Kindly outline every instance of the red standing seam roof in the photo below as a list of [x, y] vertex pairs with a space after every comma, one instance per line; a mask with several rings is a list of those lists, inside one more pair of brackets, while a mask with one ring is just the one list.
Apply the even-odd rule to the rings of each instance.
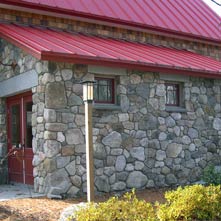
[[188, 37], [197, 38], [221, 43], [221, 26], [220, 28], [221, 18], [201, 0], [0, 0], [3, 5], [20, 6], [32, 9], [37, 9], [49, 12], [56, 12], [62, 14], [77, 16], [84, 18], [110, 22], [114, 23], [118, 25], [122, 24], [130, 26], [134, 26], [140, 28], [144, 28], [148, 30], [164, 32], [168, 34], [182, 35]]
[[211, 78], [221, 77], [221, 62], [215, 60], [195, 53], [184, 50], [180, 50], [163, 47], [118, 40], [85, 35], [81, 34], [67, 32], [59, 30], [54, 30], [36, 27], [22, 26], [11, 24], [0, 24], [0, 36], [41, 60], [48, 60], [64, 62], [79, 63], [107, 66], [123, 67], [127, 68], [138, 69], [149, 71], [154, 71], [166, 73], [201, 76]]

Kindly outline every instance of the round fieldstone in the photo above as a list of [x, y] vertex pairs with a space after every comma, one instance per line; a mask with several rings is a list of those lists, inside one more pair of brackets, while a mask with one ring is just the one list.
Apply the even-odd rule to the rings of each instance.
[[171, 115], [174, 120], [180, 120], [182, 116], [180, 113], [172, 113]]
[[154, 98], [150, 98], [149, 100], [149, 104], [153, 107], [153, 109], [157, 110], [159, 107], [158, 99]]
[[136, 93], [137, 95], [142, 97], [146, 99], [149, 97], [149, 88], [147, 84], [140, 83], [142, 84], [137, 85], [136, 89]]
[[74, 174], [75, 176], [76, 170], [76, 163], [77, 162], [73, 161], [71, 162], [65, 167], [69, 175], [73, 176]]
[[169, 174], [167, 175], [166, 176], [166, 183], [169, 185], [177, 184], [177, 179], [174, 174]]
[[183, 144], [187, 144], [187, 145], [191, 143], [191, 139], [187, 136], [183, 136], [182, 140]]
[[[62, 211], [60, 216], [59, 221], [66, 221], [68, 220], [70, 216], [72, 216], [79, 210], [87, 207], [88, 205], [89, 204], [82, 202], [84, 203], [74, 204], [66, 208]], [[73, 217], [72, 221], [76, 221], [75, 217], [74, 219]]]
[[188, 136], [193, 139], [198, 138], [198, 131], [197, 130], [193, 128], [189, 128], [188, 132]]
[[106, 151], [104, 145], [100, 143], [96, 143], [93, 145], [94, 153], [94, 158], [98, 159], [102, 159], [101, 160], [106, 158]]
[[124, 156], [122, 155], [120, 156], [118, 156], [116, 160], [115, 167], [117, 172], [118, 171], [119, 172], [124, 170], [126, 166], [126, 160]]
[[56, 158], [56, 162], [57, 168], [62, 168], [66, 166], [70, 161], [70, 156], [66, 156], [62, 157], [64, 156], [60, 156]]
[[61, 145], [58, 141], [54, 140], [46, 140], [46, 142], [44, 144], [44, 150], [45, 156], [50, 158], [53, 157], [59, 153], [61, 149]]
[[104, 170], [104, 174], [108, 176], [109, 177], [113, 175], [115, 171], [115, 169], [112, 165], [111, 167], [105, 167]]
[[127, 96], [125, 95], [121, 95], [121, 102], [120, 106], [121, 104], [121, 109], [123, 112], [127, 112], [130, 106], [130, 102]]
[[81, 177], [77, 175], [73, 175], [75, 176], [71, 176], [70, 178], [74, 186], [79, 187], [80, 189], [82, 182]]
[[67, 144], [69, 145], [76, 144], [83, 144], [84, 142], [84, 138], [82, 133], [80, 129], [70, 129], [66, 131], [65, 135]]
[[156, 95], [162, 97], [160, 96], [165, 96], [166, 91], [165, 90], [165, 85], [164, 84], [160, 84], [158, 85], [157, 86], [156, 91]]
[[44, 109], [44, 118], [45, 122], [50, 123], [52, 122], [56, 122], [56, 111], [52, 109]]
[[43, 85], [45, 85], [49, 82], [54, 82], [54, 75], [50, 73], [45, 73], [42, 78], [41, 81]]
[[166, 126], [169, 127], [174, 127], [176, 124], [175, 120], [171, 117], [170, 116], [166, 118]]
[[65, 141], [65, 137], [63, 133], [62, 132], [58, 132], [57, 135], [57, 140], [60, 142], [64, 142]]
[[196, 145], [192, 143], [191, 143], [189, 147], [189, 150], [192, 152], [196, 150]]
[[169, 144], [166, 151], [167, 157], [175, 158], [178, 157], [179, 153], [180, 154], [182, 150], [182, 145], [180, 144], [174, 143], [170, 143], [172, 144]]
[[162, 141], [167, 139], [167, 134], [165, 132], [161, 132], [159, 135], [159, 140]]
[[139, 84], [141, 81], [141, 77], [139, 75], [133, 74], [130, 76], [130, 80], [131, 84]]
[[133, 171], [135, 172], [131, 172], [128, 177], [126, 183], [128, 188], [141, 188], [145, 186], [147, 182], [148, 179], [147, 178], [142, 172], [138, 171]]
[[66, 124], [68, 123], [72, 123], [74, 120], [74, 115], [71, 113], [62, 113], [61, 117], [62, 115], [62, 122]]
[[64, 81], [71, 80], [73, 74], [71, 69], [63, 69], [61, 72], [61, 74], [63, 78]]
[[71, 184], [68, 173], [67, 173], [65, 169], [64, 168], [62, 169], [56, 170], [56, 171], [52, 173], [48, 173], [45, 180], [45, 185], [49, 187], [54, 187], [59, 188], [60, 192], [60, 194], [65, 193], [66, 193], [69, 188], [70, 188]]
[[64, 84], [60, 82], [52, 82], [54, 83], [49, 83], [46, 85], [45, 94], [45, 103], [47, 108], [55, 109], [58, 108], [65, 108], [67, 104], [67, 100], [65, 90]]
[[98, 191], [103, 192], [109, 192], [110, 190], [110, 186], [108, 182], [108, 177], [106, 176], [99, 176], [95, 178], [95, 185], [98, 190]]
[[221, 130], [221, 119], [219, 118], [215, 118], [213, 122], [213, 128], [216, 130]]
[[192, 87], [191, 89], [191, 93], [200, 94], [200, 89], [197, 87]]
[[165, 151], [159, 150], [156, 152], [156, 158], [158, 161], [162, 161], [166, 158], [166, 154]]
[[71, 198], [79, 196], [80, 189], [78, 187], [74, 186], [73, 186], [68, 190], [67, 195], [67, 196]]
[[73, 93], [68, 97], [68, 104], [71, 106], [76, 106], [74, 105], [78, 106], [84, 103], [83, 102], [83, 101], [81, 97], [76, 95]]
[[121, 146], [122, 140], [121, 134], [115, 131], [111, 132], [110, 134], [103, 138], [102, 142], [104, 143], [102, 144], [115, 148], [117, 148]]
[[115, 191], [120, 191], [125, 190], [126, 186], [127, 185], [123, 182], [116, 182], [118, 183], [114, 183], [111, 187], [112, 190]]
[[142, 170], [144, 167], [145, 166], [143, 162], [139, 161], [135, 161], [135, 170]]
[[157, 128], [159, 123], [158, 122], [157, 118], [153, 115], [149, 113], [148, 113], [139, 121], [138, 125], [139, 123], [139, 129], [142, 130], [148, 130], [155, 129]]
[[131, 156], [135, 158], [136, 159], [141, 160], [139, 161], [144, 161], [145, 159], [144, 148], [142, 147], [133, 147], [130, 151]]

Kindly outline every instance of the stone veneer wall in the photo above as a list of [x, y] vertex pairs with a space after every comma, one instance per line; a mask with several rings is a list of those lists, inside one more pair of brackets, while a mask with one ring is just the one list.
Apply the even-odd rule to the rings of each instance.
[[[14, 60], [18, 64], [14, 71], [11, 67], [7, 66], [0, 65], [0, 82], [11, 78], [17, 75], [18, 75], [34, 69], [38, 72], [42, 70], [41, 66], [48, 62], [38, 62], [38, 60], [13, 45], [2, 39], [0, 39], [0, 60], [5, 64], [11, 64]], [[7, 151], [7, 126], [6, 107], [5, 98], [0, 98], [0, 160], [6, 157]], [[4, 160], [3, 164], [0, 164], [0, 184], [7, 183], [8, 181], [8, 173], [7, 160], [8, 159]]]
[[4, 99], [0, 99], [0, 184], [4, 184], [7, 183], [8, 178], [7, 161], [8, 160], [3, 160], [5, 157], [7, 151], [6, 138], [6, 118], [5, 105], [5, 101]]
[[[161, 187], [165, 186], [189, 184], [200, 179], [203, 168], [210, 162], [220, 164], [221, 155], [220, 142], [221, 131], [220, 92], [221, 81], [191, 77], [189, 81], [184, 83], [184, 99], [186, 111], [182, 113], [165, 111], [165, 94], [164, 81], [160, 79], [158, 73], [133, 71], [119, 77], [119, 83], [117, 91], [120, 104], [119, 108], [108, 108], [100, 109], [95, 106], [93, 117], [93, 125], [95, 180], [96, 191], [100, 192], [121, 191], [133, 188]], [[86, 173], [84, 127], [84, 106], [82, 100], [82, 86], [75, 83], [76, 78], [83, 76], [87, 73], [87, 66], [49, 63], [49, 73], [43, 73], [39, 75], [40, 79], [36, 96], [42, 93], [42, 108], [34, 113], [35, 122], [33, 126], [35, 131], [34, 146], [34, 161], [35, 190], [41, 192], [48, 192], [52, 186], [59, 188], [58, 193], [76, 196], [86, 191]], [[89, 77], [93, 77], [93, 73]]]
[[69, 19], [49, 16], [31, 13], [16, 11], [15, 10], [3, 9], [0, 8], [0, 20], [17, 23], [23, 24], [27, 24], [48, 27], [56, 28], [76, 32], [86, 33], [88, 34], [115, 38], [118, 39], [123, 39], [131, 41], [139, 42], [157, 45], [161, 45], [181, 49], [187, 49], [203, 55], [209, 56], [221, 61], [221, 56], [220, 49], [221, 51], [221, 46], [216, 45], [204, 42], [197, 42], [191, 39], [190, 40], [186, 40], [164, 36], [157, 34], [153, 34], [146, 31], [139, 31], [131, 30], [123, 28], [109, 26], [85, 22]]
[[[134, 187], [138, 188], [167, 186], [191, 183], [199, 179], [202, 170], [210, 161], [220, 164], [221, 155], [220, 146], [221, 127], [220, 110], [220, 89], [221, 81], [191, 77], [189, 81], [184, 83], [184, 99], [187, 112], [181, 113], [172, 113], [165, 110], [165, 94], [164, 81], [160, 79], [158, 73], [148, 73], [137, 71], [128, 71], [126, 75], [117, 76], [119, 83], [117, 90], [120, 107], [115, 109], [99, 109], [95, 107], [93, 118], [94, 123], [93, 128], [95, 168], [95, 182], [96, 190], [100, 192], [121, 191]], [[39, 192], [48, 192], [52, 186], [59, 188], [58, 193], [76, 196], [86, 191], [86, 172], [84, 126], [84, 106], [82, 100], [82, 86], [76, 83], [76, 79], [83, 77], [88, 78], [93, 78], [93, 74], [87, 74], [87, 65], [74, 65], [61, 63], [41, 62], [4, 41], [1, 41], [1, 49], [5, 58], [11, 56], [18, 59], [18, 69], [14, 72], [10, 71], [4, 75], [3, 80], [31, 69], [35, 69], [39, 76], [39, 85], [33, 88], [33, 114], [32, 118], [33, 130], [33, 138], [35, 190]], [[1, 129], [3, 141], [6, 137], [4, 125]], [[4, 98], [1, 108], [4, 117]], [[17, 56], [11, 55], [18, 49]], [[6, 142], [0, 142], [5, 146]]]

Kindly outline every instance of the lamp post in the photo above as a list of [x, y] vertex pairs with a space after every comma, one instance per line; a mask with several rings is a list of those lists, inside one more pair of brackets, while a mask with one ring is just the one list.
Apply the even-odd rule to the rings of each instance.
[[85, 104], [85, 128], [86, 148], [86, 157], [87, 177], [87, 201], [90, 202], [94, 201], [94, 169], [93, 150], [93, 143], [92, 124], [92, 112], [93, 92], [93, 87], [94, 81], [84, 81], [80, 83], [83, 84], [83, 100]]

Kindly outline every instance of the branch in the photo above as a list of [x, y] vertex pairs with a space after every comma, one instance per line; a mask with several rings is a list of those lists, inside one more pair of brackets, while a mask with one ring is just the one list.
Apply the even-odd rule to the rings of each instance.
[[215, 0], [210, 0], [219, 6], [221, 6], [221, 3], [219, 3]]

